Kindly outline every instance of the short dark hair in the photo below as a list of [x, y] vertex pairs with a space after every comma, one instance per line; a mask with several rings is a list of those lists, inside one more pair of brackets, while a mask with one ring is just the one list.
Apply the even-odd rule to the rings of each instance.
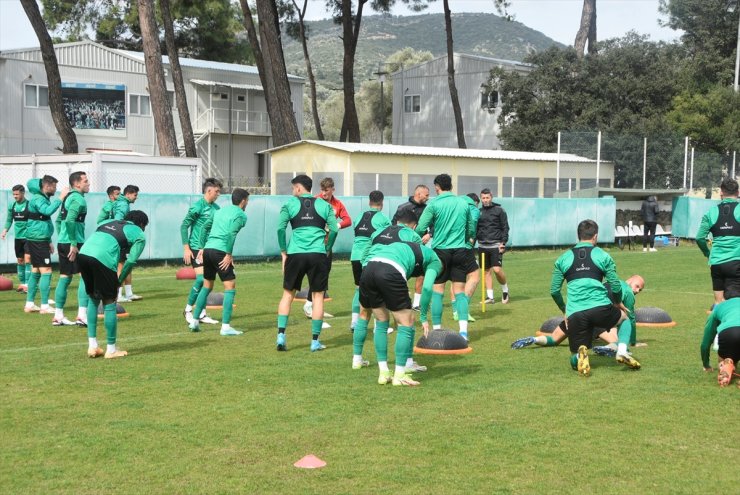
[[149, 223], [148, 216], [143, 211], [139, 210], [130, 210], [124, 218], [125, 221], [129, 221], [141, 228], [143, 231]]
[[396, 215], [396, 219], [397, 223], [405, 224], [405, 225], [418, 223], [418, 219], [411, 209], [400, 209]]
[[42, 186], [46, 184], [50, 184], [49, 185], [58, 183], [58, 181], [55, 177], [48, 175], [44, 175], [40, 181], [40, 185]]
[[420, 189], [429, 191], [429, 187], [423, 184], [419, 184], [414, 188], [414, 192], [415, 192]]
[[580, 241], [587, 241], [593, 239], [596, 234], [598, 234], [598, 224], [592, 220], [588, 219], [580, 222], [577, 229], [578, 239]]
[[123, 193], [124, 195], [132, 193], [138, 193], [139, 191], [139, 187], [135, 185], [128, 185], [124, 187]]
[[232, 192], [231, 197], [232, 205], [239, 205], [243, 200], [249, 198], [250, 194], [247, 190], [240, 188], [234, 188]]
[[369, 200], [370, 204], [378, 204], [382, 203], [384, 199], [384, 193], [378, 190], [373, 190], [369, 195]]
[[485, 194], [492, 195], [492, 193], [490, 189], [489, 188], [485, 188], [480, 191], [481, 196], [482, 195]]
[[439, 186], [442, 191], [452, 191], [452, 180], [450, 175], [446, 174], [441, 174], [436, 176], [434, 180], [434, 184]]
[[291, 180], [291, 184], [299, 184], [303, 186], [306, 190], [310, 192], [312, 188], [313, 182], [310, 176], [304, 174], [300, 174], [295, 177]]
[[87, 173], [83, 171], [76, 171], [78, 172], [73, 172], [69, 177], [69, 186], [73, 186], [80, 181], [82, 177], [87, 175]]
[[25, 192], [25, 187], [21, 184], [17, 184], [12, 187], [12, 191], [17, 191], [23, 193]]
[[477, 194], [473, 193], [468, 193], [467, 196], [473, 200], [476, 204], [480, 202], [480, 200]]
[[723, 194], [731, 196], [738, 196], [738, 183], [736, 180], [729, 177], [724, 178], [720, 184], [720, 188]]
[[113, 192], [118, 191], [120, 192], [121, 188], [120, 187], [115, 185], [110, 185], [106, 190], [107, 195], [109, 196], [113, 194]]
[[219, 189], [223, 188], [222, 182], [215, 178], [207, 178], [204, 182], [202, 188], [202, 192], [205, 193], [208, 188], [211, 187], [219, 188]]

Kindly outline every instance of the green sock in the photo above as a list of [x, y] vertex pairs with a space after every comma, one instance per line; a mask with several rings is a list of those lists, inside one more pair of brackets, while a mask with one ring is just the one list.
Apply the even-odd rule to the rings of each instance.
[[622, 344], [629, 345], [630, 340], [632, 335], [632, 327], [631, 322], [628, 317], [621, 323], [618, 328], [618, 344]]
[[[458, 309], [457, 300], [456, 298], [451, 300], [451, 305], [453, 312], [457, 312], [459, 311]], [[457, 297], [457, 295], [454, 296]], [[459, 314], [458, 315], [459, 317]]]
[[546, 342], [545, 346], [555, 346], [556, 344], [555, 340], [549, 335], [547, 335], [546, 338]]
[[386, 334], [387, 334], [388, 329], [390, 324], [390, 321], [377, 321], [376, 319], [375, 326], [375, 332], [380, 332]]
[[17, 264], [17, 275], [19, 280], [19, 284], [24, 285], [26, 280], [25, 275], [25, 268], [24, 264]]
[[352, 301], [352, 305], [351, 309], [352, 313], [359, 313], [360, 311], [359, 294], [359, 288], [356, 288], [354, 294], [353, 300]]
[[117, 305], [115, 302], [110, 304], [105, 305], [104, 310], [104, 322], [106, 331], [107, 341], [107, 345], [113, 345], [116, 343], [117, 325], [117, 318], [116, 309]]
[[51, 272], [47, 273], [40, 274], [40, 280], [39, 285], [41, 296], [41, 304], [43, 305], [48, 304], [48, 302], [51, 286], [51, 280], [52, 276]]
[[287, 327], [289, 316], [290, 315], [284, 315], [278, 314], [277, 319], [277, 325], [278, 329], [283, 329], [283, 330]]
[[637, 341], [636, 336], [636, 324], [635, 326], [631, 325], [631, 330], [630, 337], [629, 342], [630, 340], [630, 345], [634, 346], [635, 345]]
[[388, 349], [388, 338], [387, 331], [379, 331], [378, 325], [380, 323], [376, 321], [376, 330], [374, 333], [374, 343], [376, 355], [378, 361], [387, 361]]
[[199, 292], [196, 303], [193, 313], [193, 317], [196, 321], [199, 318], [202, 312], [205, 308], [207, 304], [207, 299], [212, 290], [211, 288], [203, 287]]
[[457, 305], [458, 319], [462, 321], [466, 321], [469, 316], [469, 300], [465, 293], [459, 293], [455, 295]]
[[431, 308], [432, 318], [432, 325], [440, 325], [442, 321], [443, 303], [444, 293], [434, 291], [432, 294]]
[[570, 363], [573, 370], [577, 370], [578, 358], [578, 354], [573, 354], [570, 359]]
[[235, 300], [236, 289], [226, 290], [224, 293], [223, 305], [222, 322], [224, 324], [229, 324], [231, 320], [234, 298]]
[[32, 266], [30, 263], [26, 263], [25, 266], [25, 278], [27, 284], [30, 280], [32, 272]]
[[395, 358], [397, 366], [405, 366], [407, 359], [411, 357], [413, 350], [414, 328], [407, 326], [399, 326], [395, 346]]
[[28, 292], [26, 298], [26, 302], [33, 302], [36, 294], [41, 274], [38, 272], [32, 272], [29, 280], [28, 281]]
[[366, 337], [368, 324], [368, 320], [362, 319], [364, 318], [359, 318], [355, 324], [353, 336], [353, 355], [361, 355], [363, 350], [364, 344]]
[[311, 324], [311, 325], [312, 336], [318, 337], [320, 335], [322, 327], [323, 321], [322, 319], [315, 319], [317, 320], [312, 319]]
[[[71, 277], [60, 277], [55, 292], [55, 301], [57, 309], [62, 309], [65, 307], [66, 303], [68, 288], [71, 282]], [[42, 300], [43, 302], [43, 295]]]
[[78, 291], [78, 307], [83, 308], [88, 307], [89, 297], [86, 291], [86, 287], [83, 279], [80, 276]]
[[87, 313], [88, 315], [88, 324], [87, 328], [88, 332], [88, 338], [96, 338], [97, 334], [97, 325], [98, 317], [97, 319], [98, 310], [100, 303], [100, 299], [89, 298], [87, 307], [88, 309]]
[[200, 289], [203, 287], [203, 283], [204, 279], [202, 274], [197, 274], [194, 282], [189, 293], [187, 305], [193, 306], [196, 302], [199, 294]]

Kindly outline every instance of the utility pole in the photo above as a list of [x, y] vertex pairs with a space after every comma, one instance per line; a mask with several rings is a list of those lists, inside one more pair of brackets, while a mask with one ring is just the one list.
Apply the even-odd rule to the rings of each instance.
[[384, 86], [385, 78], [388, 72], [384, 70], [383, 66], [383, 62], [379, 62], [378, 67], [378, 71], [374, 74], [377, 76], [380, 83], [380, 111], [381, 123], [380, 144], [384, 144], [385, 115], [384, 100]]

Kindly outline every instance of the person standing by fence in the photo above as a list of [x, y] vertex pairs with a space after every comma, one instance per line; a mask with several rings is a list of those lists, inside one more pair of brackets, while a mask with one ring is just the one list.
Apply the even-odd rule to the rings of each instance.
[[647, 245], [649, 244], [649, 252], [655, 252], [654, 244], [659, 210], [659, 207], [656, 196], [651, 195], [647, 199], [643, 201], [641, 208], [641, 213], [644, 225], [643, 230], [643, 252], [648, 251]]

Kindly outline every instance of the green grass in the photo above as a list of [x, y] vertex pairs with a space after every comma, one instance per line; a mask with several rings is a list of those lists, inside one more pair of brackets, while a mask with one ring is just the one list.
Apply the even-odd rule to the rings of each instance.
[[[703, 374], [698, 350], [706, 310], [712, 301], [708, 270], [699, 250], [686, 246], [649, 253], [612, 250], [621, 278], [640, 272], [648, 283], [636, 305], [666, 308], [679, 325], [670, 329], [638, 329], [638, 338], [650, 346], [634, 350], [644, 369], [634, 373], [606, 358], [592, 357], [593, 376], [585, 380], [569, 369], [567, 346], [510, 351], [511, 341], [534, 332], [545, 319], [558, 313], [548, 294], [551, 266], [559, 251], [511, 252], [505, 257], [513, 301], [482, 314], [478, 303], [472, 311], [478, 322], [471, 325], [472, 354], [456, 357], [416, 356], [430, 371], [416, 375], [423, 385], [414, 389], [378, 385], [371, 337], [364, 355], [372, 361], [370, 369], [351, 371], [351, 335], [348, 330], [352, 282], [349, 262], [335, 262], [327, 311], [336, 315], [321, 339], [329, 347], [321, 353], [309, 353], [310, 325], [295, 304], [288, 329], [289, 353], [274, 351], [276, 307], [282, 290], [279, 264], [239, 264], [234, 327], [247, 332], [236, 339], [219, 337], [218, 326], [205, 325], [199, 335], [188, 332], [181, 314], [190, 281], [175, 281], [173, 267], [136, 269], [134, 287], [146, 299], [125, 306], [132, 316], [119, 322], [119, 346], [130, 353], [127, 358], [112, 361], [87, 359], [84, 329], [51, 327], [49, 316], [23, 314], [21, 294], [0, 292], [0, 380], [0, 492], [5, 493], [297, 493], [671, 493], [730, 493], [737, 489], [739, 438], [734, 420], [740, 400], [740, 389], [718, 389], [715, 374]], [[300, 470], [291, 464], [310, 452], [329, 463], [321, 470]], [[71, 291], [67, 316], [74, 316], [76, 298]], [[446, 308], [446, 323], [452, 327], [450, 311]]]

